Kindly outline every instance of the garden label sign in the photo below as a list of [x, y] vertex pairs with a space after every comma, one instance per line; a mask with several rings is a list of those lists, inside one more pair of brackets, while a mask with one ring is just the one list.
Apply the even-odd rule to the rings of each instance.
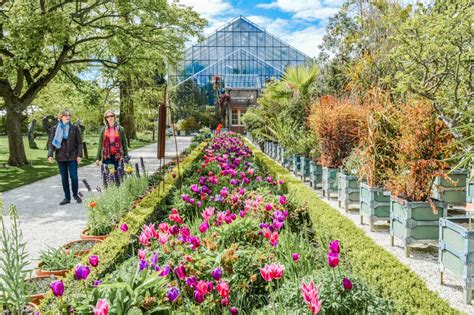
[[157, 153], [157, 159], [161, 159], [165, 157], [165, 151], [166, 129], [166, 117], [167, 109], [165, 104], [161, 103], [159, 107], [158, 129], [158, 141], [157, 146], [158, 144]]

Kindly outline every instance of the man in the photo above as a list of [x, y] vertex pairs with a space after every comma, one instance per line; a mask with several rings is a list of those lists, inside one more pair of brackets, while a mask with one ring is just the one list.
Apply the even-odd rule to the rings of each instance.
[[65, 205], [71, 202], [71, 195], [69, 181], [70, 176], [72, 189], [73, 197], [79, 204], [83, 201], [78, 195], [78, 172], [77, 174], [78, 165], [81, 161], [83, 149], [83, 144], [81, 132], [79, 127], [70, 123], [71, 119], [70, 111], [64, 110], [59, 115], [59, 122], [51, 130], [48, 142], [48, 159], [49, 163], [53, 163], [53, 152], [55, 152], [55, 156], [61, 176], [63, 189], [65, 197], [63, 201], [60, 202], [60, 205]]

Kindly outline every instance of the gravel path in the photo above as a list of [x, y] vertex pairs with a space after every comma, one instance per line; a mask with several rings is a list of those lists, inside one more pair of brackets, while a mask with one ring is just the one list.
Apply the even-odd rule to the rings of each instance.
[[[63, 198], [60, 176], [56, 175], [3, 193], [5, 205], [15, 204], [19, 212], [20, 224], [26, 244], [26, 249], [31, 261], [35, 265], [42, 250], [52, 247], [56, 248], [70, 241], [79, 239], [80, 231], [86, 226], [87, 216], [87, 211], [85, 202], [81, 204], [73, 203], [61, 207], [59, 203]], [[86, 179], [94, 191], [96, 187], [102, 186], [100, 168], [94, 164], [80, 167], [78, 171], [79, 179], [79, 190], [86, 198], [88, 193], [81, 180]], [[156, 157], [157, 144], [151, 144], [144, 147], [131, 151], [132, 163], [139, 162], [139, 158], [143, 156], [148, 173], [156, 171], [160, 165]], [[166, 141], [166, 162], [176, 157], [175, 144], [172, 137]], [[178, 148], [180, 152], [190, 145], [192, 137], [178, 137]], [[54, 163], [51, 167], [57, 167]]]
[[[322, 196], [322, 189], [316, 189], [313, 196], [308, 196], [308, 202], [313, 198], [318, 198], [322, 200], [332, 207], [336, 209], [344, 216], [350, 219], [372, 239], [376, 243], [382, 247], [388, 252], [397, 257], [400, 262], [407, 266], [417, 274], [425, 281], [428, 288], [436, 292], [454, 308], [468, 314], [474, 314], [474, 306], [465, 304], [462, 288], [458, 279], [447, 270], [444, 275], [444, 286], [439, 283], [438, 248], [433, 246], [420, 247], [412, 247], [411, 253], [411, 257], [405, 257], [404, 249], [400, 241], [395, 238], [395, 246], [392, 247], [390, 243], [389, 224], [385, 224], [375, 225], [376, 231], [371, 232], [368, 224], [360, 225], [360, 216], [358, 210], [347, 212], [338, 206], [337, 199], [328, 200]], [[307, 180], [304, 184], [311, 186]]]

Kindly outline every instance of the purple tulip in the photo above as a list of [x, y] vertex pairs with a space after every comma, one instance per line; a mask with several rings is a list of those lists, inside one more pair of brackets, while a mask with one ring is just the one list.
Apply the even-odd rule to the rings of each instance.
[[297, 262], [297, 260], [298, 262], [300, 258], [300, 254], [298, 253], [293, 253], [292, 256], [293, 261]]
[[145, 270], [148, 266], [148, 261], [145, 259], [141, 260], [140, 259], [139, 267], [140, 271], [141, 271]]
[[344, 278], [342, 281], [343, 286], [345, 290], [349, 291], [352, 290], [353, 286], [353, 283], [348, 278]]
[[286, 196], [282, 195], [281, 197], [280, 195], [280, 203], [281, 205], [285, 205], [287, 203], [287, 199]]
[[101, 283], [102, 285], [102, 280], [95, 280], [93, 284], [93, 287], [98, 287]]
[[187, 278], [186, 279], [186, 284], [190, 287], [195, 288], [196, 284], [197, 284], [197, 280], [196, 276], [192, 276]]
[[219, 267], [212, 270], [211, 275], [212, 276], [214, 280], [219, 281], [221, 279], [222, 275], [222, 271], [220, 267]]
[[229, 310], [231, 315], [237, 315], [238, 313], [238, 309], [235, 307], [230, 307], [230, 308]]
[[155, 252], [154, 252], [151, 258], [150, 263], [151, 261], [151, 266], [154, 267], [157, 265], [158, 259], [158, 254]]
[[334, 240], [330, 242], [329, 249], [330, 253], [335, 253], [339, 254], [340, 250], [339, 242], [338, 240]]
[[181, 266], [176, 267], [174, 270], [175, 275], [181, 280], [183, 280], [186, 276], [185, 270], [185, 266], [183, 265], [179, 265]]
[[63, 295], [64, 291], [64, 285], [62, 280], [57, 280], [52, 282], [51, 281], [50, 287], [55, 297], [60, 297]]
[[170, 269], [169, 265], [168, 265], [164, 267], [162, 271], [161, 269], [161, 271], [159, 275], [159, 276], [164, 277], [166, 276], [170, 273]]
[[92, 267], [97, 267], [99, 263], [99, 257], [96, 255], [91, 255], [89, 258], [89, 262]]
[[90, 268], [87, 266], [83, 266], [85, 265], [78, 264], [75, 269], [75, 279], [80, 281], [81, 280], [86, 280], [88, 277], [90, 273]]
[[204, 294], [201, 293], [197, 290], [195, 290], [193, 296], [196, 302], [200, 304], [204, 301], [205, 297]]
[[175, 287], [173, 287], [168, 290], [167, 289], [166, 295], [170, 301], [171, 302], [175, 301], [178, 298], [179, 294], [179, 290]]

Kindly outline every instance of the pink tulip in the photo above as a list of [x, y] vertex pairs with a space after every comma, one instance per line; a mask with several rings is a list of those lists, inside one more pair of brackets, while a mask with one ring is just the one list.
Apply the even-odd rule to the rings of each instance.
[[127, 232], [128, 230], [128, 226], [125, 222], [124, 224], [122, 224], [120, 228], [122, 231], [123, 232]]
[[140, 260], [145, 260], [146, 258], [146, 250], [139, 249], [138, 252], [138, 256]]
[[202, 223], [201, 223], [199, 227], [199, 231], [202, 233], [204, 233], [208, 230], [209, 226], [208, 222], [206, 221]]
[[338, 240], [334, 240], [330, 242], [329, 249], [330, 253], [335, 253], [339, 254], [340, 250], [339, 242]]
[[96, 255], [91, 255], [89, 258], [89, 262], [92, 267], [97, 267], [99, 263], [99, 257]]
[[268, 282], [274, 279], [278, 279], [282, 278], [285, 269], [284, 265], [272, 263], [273, 264], [267, 265], [269, 264], [265, 264], [264, 268], [260, 268], [260, 272], [262, 276], [263, 279]]
[[100, 299], [97, 303], [95, 308], [93, 308], [93, 311], [94, 315], [107, 315], [109, 311], [109, 306], [106, 300], [104, 299]]
[[312, 314], [316, 314], [319, 313], [322, 307], [322, 301], [320, 301], [318, 297], [318, 293], [320, 286], [320, 285], [316, 288], [315, 289], [314, 283], [311, 279], [311, 281], [308, 286], [303, 282], [301, 285], [300, 289], [304, 299], [309, 309], [309, 310]]
[[282, 195], [281, 197], [280, 195], [280, 203], [281, 205], [285, 205], [287, 203], [287, 199], [286, 196]]
[[300, 258], [300, 254], [298, 253], [293, 253], [292, 256], [293, 261], [297, 262], [297, 260], [298, 262]]
[[328, 263], [331, 268], [334, 268], [338, 266], [339, 262], [339, 254], [335, 253], [329, 253], [328, 256]]
[[344, 278], [342, 281], [343, 286], [345, 290], [349, 291], [352, 290], [353, 286], [353, 283], [348, 278]]
[[226, 298], [228, 297], [230, 291], [230, 287], [228, 283], [223, 281], [221, 283], [220, 281], [216, 288], [218, 293], [221, 297]]

